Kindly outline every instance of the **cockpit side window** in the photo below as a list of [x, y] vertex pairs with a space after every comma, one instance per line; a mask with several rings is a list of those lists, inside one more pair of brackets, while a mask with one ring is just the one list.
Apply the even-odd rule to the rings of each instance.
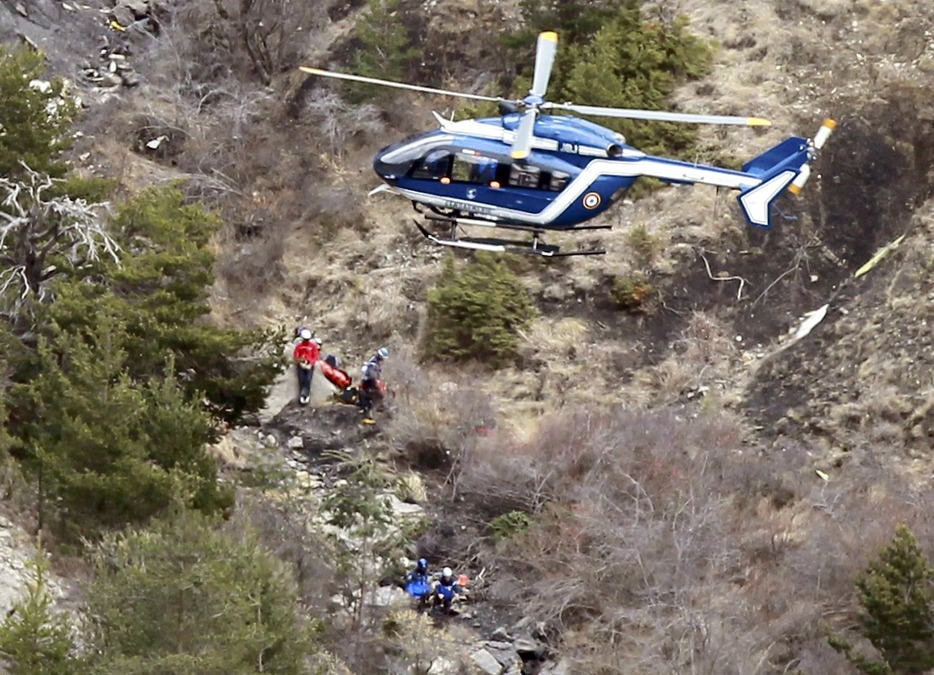
[[431, 152], [423, 158], [414, 170], [412, 174], [413, 178], [438, 180], [450, 174], [452, 156], [450, 151], [446, 149], [439, 149]]
[[463, 182], [486, 184], [496, 180], [497, 174], [498, 161], [494, 158], [473, 154], [457, 153], [454, 158], [451, 176], [453, 180]]
[[548, 189], [552, 191], [562, 191], [566, 186], [570, 177], [569, 174], [559, 171], [552, 171], [550, 179]]
[[513, 164], [510, 168], [509, 185], [515, 187], [538, 188], [540, 179], [540, 168], [530, 165]]

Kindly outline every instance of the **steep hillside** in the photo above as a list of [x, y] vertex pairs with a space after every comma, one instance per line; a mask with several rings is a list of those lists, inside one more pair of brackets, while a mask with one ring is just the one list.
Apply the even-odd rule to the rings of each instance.
[[[732, 194], [705, 187], [665, 187], [617, 205], [598, 222], [613, 228], [584, 238], [607, 248], [607, 256], [508, 263], [530, 293], [539, 316], [521, 335], [517, 362], [494, 372], [481, 363], [441, 364], [422, 359], [427, 297], [450, 254], [461, 264], [472, 256], [435, 249], [414, 229], [410, 204], [367, 192], [379, 183], [369, 165], [380, 146], [433, 125], [432, 111], [454, 113], [450, 99], [392, 92], [367, 104], [350, 105], [335, 87], [285, 67], [264, 72], [210, 3], [75, 4], [38, 0], [18, 10], [0, 7], [0, 37], [31, 41], [48, 52], [51, 72], [69, 77], [88, 103], [72, 157], [81, 171], [114, 178], [122, 195], [173, 179], [224, 217], [213, 302], [215, 321], [248, 326], [311, 325], [352, 371], [381, 344], [393, 350], [385, 371], [396, 395], [375, 427], [358, 427], [353, 409], [328, 407], [325, 395], [308, 411], [289, 403], [292, 375], [285, 372], [255, 430], [236, 430], [224, 443], [283, 454], [305, 474], [320, 470], [325, 492], [341, 480], [316, 464], [329, 450], [376, 458], [393, 473], [420, 472], [428, 521], [405, 552], [457, 563], [479, 576], [471, 627], [489, 637], [504, 626], [547, 644], [551, 672], [851, 673], [848, 662], [828, 646], [825, 636], [857, 626], [852, 582], [900, 521], [912, 525], [925, 551], [934, 551], [926, 490], [934, 446], [934, 340], [931, 336], [934, 263], [934, 13], [912, 0], [766, 0], [741, 6], [726, 0], [643, 3], [647, 16], [663, 21], [684, 12], [691, 31], [717, 44], [711, 74], [676, 91], [672, 105], [683, 111], [766, 116], [774, 123], [768, 129], [702, 128], [694, 160], [747, 160], [790, 135], [811, 136], [827, 116], [839, 123], [803, 195], [782, 197], [774, 230], [752, 230], [742, 220]], [[392, 16], [421, 36], [410, 77], [425, 85], [491, 93], [522, 66], [497, 38], [522, 20], [519, 0], [399, 0]], [[354, 31], [367, 3], [329, 1], [284, 23], [281, 61], [348, 69], [359, 45]], [[637, 278], [650, 289], [636, 308], [621, 308], [613, 288]], [[826, 316], [803, 338], [792, 337], [808, 313], [826, 306]], [[225, 448], [231, 475], [252, 474], [238, 448]], [[871, 270], [857, 272], [880, 248], [899, 240]], [[573, 237], [548, 238], [573, 248]]]

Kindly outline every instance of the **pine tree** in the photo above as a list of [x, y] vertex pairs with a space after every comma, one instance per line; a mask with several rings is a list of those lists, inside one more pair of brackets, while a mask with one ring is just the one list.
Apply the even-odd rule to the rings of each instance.
[[197, 673], [203, 675], [259, 673], [286, 675], [304, 673], [303, 660], [312, 650], [310, 627], [299, 620], [297, 585], [286, 567], [260, 547], [256, 535], [248, 532], [237, 537], [222, 530], [219, 522], [188, 511], [168, 520], [155, 522], [151, 528], [107, 536], [92, 555], [96, 576], [88, 591], [89, 641], [89, 664], [91, 672], [113, 674]]
[[[687, 32], [687, 20], [682, 17], [669, 23], [645, 21], [638, 2], [625, 2], [611, 21], [601, 27], [589, 42], [574, 47], [571, 66], [566, 79], [557, 85], [562, 99], [585, 102], [590, 105], [658, 110], [666, 110], [668, 98], [681, 81], [702, 76], [708, 72], [712, 61], [710, 47]], [[682, 152], [696, 142], [696, 130], [689, 125], [638, 122], [631, 120], [605, 119], [600, 122], [624, 134], [629, 143], [646, 152], [657, 154]]]
[[75, 646], [72, 638], [73, 628], [67, 616], [53, 610], [54, 601], [48, 590], [47, 575], [49, 566], [40, 550], [29, 566], [34, 575], [27, 584], [24, 596], [15, 603], [12, 610], [0, 626], [0, 661], [9, 675], [71, 675], [81, 672], [79, 661], [71, 655]]
[[898, 525], [893, 542], [881, 552], [878, 558], [856, 582], [857, 596], [863, 611], [861, 618], [862, 631], [884, 660], [881, 664], [854, 653], [852, 645], [839, 638], [831, 638], [831, 645], [844, 653], [863, 672], [873, 675], [888, 673], [911, 674], [926, 672], [934, 666], [934, 571], [918, 545], [914, 536], [906, 525]]
[[[352, 66], [354, 72], [361, 75], [398, 81], [410, 80], [412, 66], [419, 53], [415, 46], [415, 40], [403, 18], [401, 0], [369, 0], [366, 11], [356, 23], [354, 33], [357, 45]], [[360, 103], [387, 95], [387, 89], [378, 86], [359, 84], [347, 84], [344, 89], [347, 99], [353, 103]]]
[[19, 453], [38, 480], [40, 499], [40, 520], [54, 514], [62, 536], [86, 536], [100, 529], [142, 522], [174, 505], [194, 506], [209, 511], [230, 505], [230, 495], [218, 486], [215, 461], [206, 455], [204, 447], [213, 434], [210, 419], [197, 405], [186, 401], [171, 373], [146, 384], [135, 383], [126, 371], [127, 354], [122, 348], [123, 328], [110, 321], [83, 335], [61, 335], [40, 345], [37, 372], [30, 383], [17, 389], [21, 407], [30, 417], [18, 429]]
[[431, 358], [455, 360], [462, 359], [479, 359], [494, 367], [503, 365], [514, 357], [518, 341], [517, 332], [527, 325], [534, 315], [534, 309], [528, 293], [520, 281], [497, 256], [480, 254], [460, 271], [456, 269], [452, 258], [447, 259], [438, 285], [428, 293], [428, 310], [425, 352]]
[[126, 253], [119, 264], [106, 261], [57, 286], [57, 301], [49, 306], [44, 325], [54, 325], [67, 332], [81, 331], [112, 318], [125, 326], [123, 348], [128, 354], [127, 369], [131, 378], [141, 381], [160, 376], [170, 355], [190, 400], [206, 398], [214, 415], [234, 424], [244, 415], [262, 408], [266, 392], [279, 370], [278, 354], [270, 348], [277, 336], [270, 331], [218, 327], [208, 320], [214, 259], [209, 242], [222, 223], [197, 205], [186, 204], [184, 194], [171, 187], [146, 190], [121, 208], [113, 224], [113, 234]]
[[64, 175], [68, 167], [58, 159], [62, 151], [68, 147], [70, 140], [67, 132], [77, 107], [63, 92], [64, 85], [60, 78], [43, 84], [44, 59], [42, 55], [24, 48], [14, 51], [0, 45], [0, 134], [0, 177], [13, 178], [23, 175], [22, 162], [35, 171], [57, 177]]

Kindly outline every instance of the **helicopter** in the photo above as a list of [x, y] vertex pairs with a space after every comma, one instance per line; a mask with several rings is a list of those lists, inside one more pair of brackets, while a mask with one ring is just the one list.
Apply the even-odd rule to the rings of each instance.
[[[369, 195], [386, 192], [408, 198], [425, 222], [414, 221], [423, 235], [435, 244], [483, 251], [529, 253], [547, 257], [605, 254], [605, 248], [566, 251], [542, 241], [544, 233], [610, 229], [609, 225], [586, 224], [618, 201], [641, 175], [672, 184], [705, 184], [737, 190], [739, 207], [750, 225], [771, 228], [771, 205], [782, 193], [800, 193], [811, 173], [810, 165], [837, 124], [827, 118], [812, 139], [792, 136], [734, 170], [649, 155], [628, 145], [623, 135], [575, 115], [686, 123], [763, 127], [771, 124], [763, 118], [600, 107], [546, 101], [545, 96], [557, 49], [558, 34], [549, 30], [538, 35], [532, 84], [527, 96], [517, 100], [453, 91], [302, 66], [300, 70], [308, 74], [408, 90], [498, 103], [501, 117], [452, 121], [434, 113], [439, 128], [409, 137], [381, 149], [374, 158], [374, 170], [384, 182]], [[466, 236], [467, 227], [495, 228], [522, 232], [532, 236], [525, 239]]]

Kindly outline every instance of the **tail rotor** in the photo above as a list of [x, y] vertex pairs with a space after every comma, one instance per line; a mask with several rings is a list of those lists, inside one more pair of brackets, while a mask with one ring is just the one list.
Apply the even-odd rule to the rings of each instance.
[[803, 164], [798, 175], [793, 182], [789, 185], [788, 190], [791, 194], [796, 195], [800, 194], [808, 180], [811, 174], [810, 162], [814, 160], [829, 138], [836, 127], [836, 122], [829, 118], [824, 120], [823, 124], [813, 138], [809, 142], [808, 161]]

